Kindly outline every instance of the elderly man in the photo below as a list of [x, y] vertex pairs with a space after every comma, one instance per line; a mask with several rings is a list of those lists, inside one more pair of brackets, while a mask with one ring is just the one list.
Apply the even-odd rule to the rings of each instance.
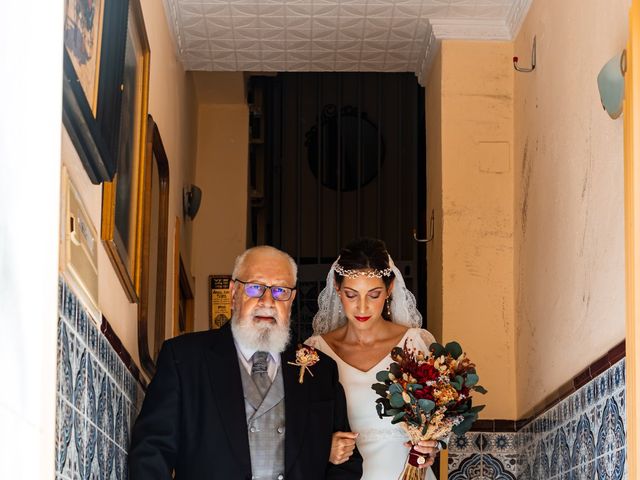
[[339, 383], [336, 365], [330, 358], [318, 352], [319, 360], [301, 375], [300, 367], [289, 363], [301, 363], [296, 357], [296, 345], [289, 345], [289, 326], [292, 303], [294, 299], [297, 269], [290, 256], [272, 247], [262, 246], [246, 250], [236, 261], [232, 280], [233, 315], [230, 324], [218, 330], [185, 335], [166, 341], [159, 355], [156, 374], [149, 386], [141, 412], [134, 426], [129, 456], [130, 480], [170, 480], [174, 471], [176, 480], [233, 480], [266, 479], [271, 480], [360, 479], [362, 471], [362, 460], [357, 450], [346, 463], [335, 465], [329, 462], [332, 432], [349, 430], [344, 393]]

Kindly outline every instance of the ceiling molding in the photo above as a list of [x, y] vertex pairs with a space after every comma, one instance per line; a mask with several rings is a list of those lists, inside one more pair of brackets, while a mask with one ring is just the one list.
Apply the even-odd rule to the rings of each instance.
[[416, 75], [420, 84], [425, 87], [433, 61], [439, 50], [441, 41], [447, 39], [470, 40], [480, 41], [484, 40], [505, 41], [513, 41], [517, 35], [533, 0], [515, 0], [507, 16], [504, 21], [465, 20], [447, 18], [441, 19], [429, 19], [431, 34], [425, 44], [422, 60], [417, 66]]

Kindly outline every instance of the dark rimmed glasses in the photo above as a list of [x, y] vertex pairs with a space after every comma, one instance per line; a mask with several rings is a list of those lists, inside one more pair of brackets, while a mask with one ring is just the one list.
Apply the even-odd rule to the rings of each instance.
[[245, 282], [235, 278], [233, 281], [243, 284], [245, 294], [251, 298], [262, 298], [267, 289], [270, 290], [272, 298], [277, 301], [286, 301], [290, 299], [294, 290], [296, 290], [296, 287], [291, 288], [282, 286], [271, 286], [253, 282]]

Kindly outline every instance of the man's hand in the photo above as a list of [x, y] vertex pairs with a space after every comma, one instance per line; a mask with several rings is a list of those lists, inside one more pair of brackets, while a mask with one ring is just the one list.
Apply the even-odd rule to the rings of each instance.
[[350, 432], [338, 432], [333, 433], [331, 449], [329, 460], [333, 465], [338, 465], [347, 461], [351, 456], [355, 448], [355, 441], [358, 436], [358, 433]]

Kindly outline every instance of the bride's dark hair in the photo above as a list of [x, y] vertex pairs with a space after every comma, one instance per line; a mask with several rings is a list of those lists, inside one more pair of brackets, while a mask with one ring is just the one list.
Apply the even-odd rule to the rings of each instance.
[[[384, 241], [377, 239], [364, 237], [350, 241], [340, 252], [339, 265], [346, 270], [377, 270], [382, 271], [390, 268], [389, 261], [389, 256]], [[387, 289], [396, 275], [392, 272], [389, 276], [381, 276]], [[336, 285], [341, 286], [344, 277], [337, 273], [334, 273], [334, 278]]]

